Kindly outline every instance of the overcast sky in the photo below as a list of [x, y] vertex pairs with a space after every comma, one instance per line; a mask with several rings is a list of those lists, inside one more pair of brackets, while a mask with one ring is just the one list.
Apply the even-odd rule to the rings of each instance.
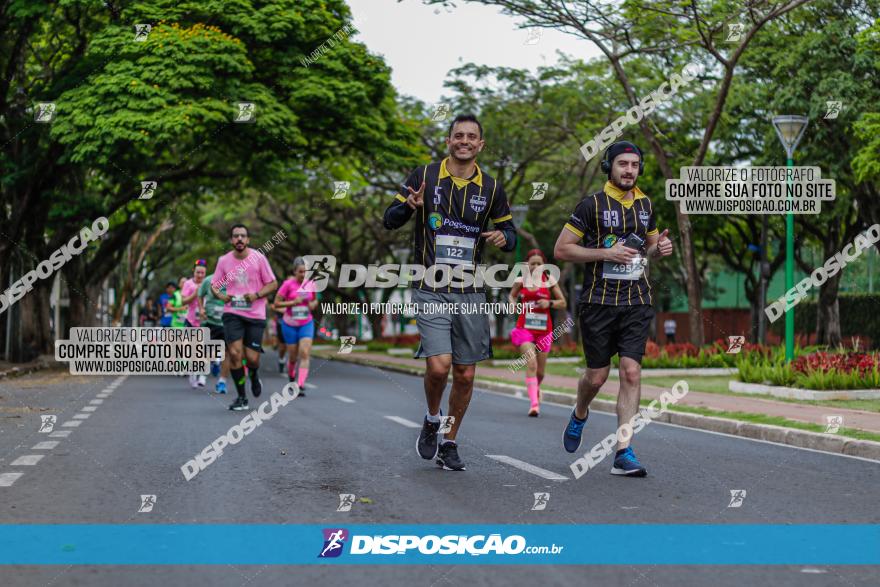
[[521, 19], [501, 14], [500, 9], [459, 1], [458, 6], [449, 12], [441, 7], [424, 5], [420, 0], [348, 0], [355, 27], [361, 32], [354, 38], [365, 44], [372, 53], [381, 55], [392, 70], [392, 82], [399, 93], [414, 96], [428, 103], [436, 103], [446, 92], [442, 86], [449, 70], [469, 62], [483, 65], [525, 68], [534, 71], [541, 65], [552, 65], [558, 61], [557, 50], [574, 57], [585, 59], [598, 55], [598, 51], [588, 42], [554, 30], [542, 29], [521, 29], [517, 26]]

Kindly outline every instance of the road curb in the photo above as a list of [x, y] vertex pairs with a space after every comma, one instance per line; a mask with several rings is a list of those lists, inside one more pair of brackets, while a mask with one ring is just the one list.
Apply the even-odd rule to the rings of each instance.
[[[842, 454], [880, 461], [880, 442], [854, 439], [836, 435], [820, 433], [797, 429], [683, 412], [666, 411], [654, 420], [679, 426], [731, 435], [836, 454]], [[348, 355], [338, 356], [328, 358], [410, 375], [423, 375], [423, 370], [402, 366], [381, 364]], [[477, 378], [474, 387], [518, 397], [526, 397], [523, 388], [518, 385], [489, 381]], [[575, 402], [575, 395], [542, 390], [542, 400], [571, 407]], [[613, 414], [616, 413], [616, 402], [597, 398], [590, 405], [591, 410]]]
[[732, 392], [768, 396], [791, 399], [808, 400], [844, 400], [867, 399], [880, 399], [880, 390], [874, 389], [846, 390], [823, 391], [781, 386], [775, 386], [762, 384], [746, 383], [738, 381], [730, 381], [727, 388]]

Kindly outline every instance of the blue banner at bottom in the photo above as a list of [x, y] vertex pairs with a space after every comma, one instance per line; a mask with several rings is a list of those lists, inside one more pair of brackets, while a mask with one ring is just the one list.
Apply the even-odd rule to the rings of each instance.
[[[880, 565], [880, 525], [374, 525], [147, 525], [0, 525], [0, 565], [230, 565], [373, 564], [455, 564], [674, 565]], [[220, 548], [236, 544], [241, 548]]]

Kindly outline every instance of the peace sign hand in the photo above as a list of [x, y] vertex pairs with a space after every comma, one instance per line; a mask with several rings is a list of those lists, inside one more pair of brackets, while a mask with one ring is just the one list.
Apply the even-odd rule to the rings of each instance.
[[407, 205], [414, 210], [418, 207], [422, 207], [424, 203], [424, 197], [425, 185], [424, 181], [423, 181], [418, 191], [413, 190], [410, 186], [405, 186], [410, 192], [406, 200]]

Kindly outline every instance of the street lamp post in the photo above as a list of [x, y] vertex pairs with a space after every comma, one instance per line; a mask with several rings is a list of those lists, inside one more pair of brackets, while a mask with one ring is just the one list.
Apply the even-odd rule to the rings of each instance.
[[[803, 116], [789, 115], [774, 116], [772, 122], [777, 134], [785, 149], [787, 157], [787, 167], [793, 167], [793, 153], [801, 139], [808, 124], [808, 118]], [[789, 291], [794, 285], [794, 225], [793, 214], [789, 213], [786, 216], [786, 248], [785, 271], [785, 292]], [[794, 357], [794, 309], [790, 308], [785, 314], [785, 337], [786, 341], [785, 354], [785, 361], [790, 362]], [[791, 198], [791, 191], [788, 187], [788, 197]]]

